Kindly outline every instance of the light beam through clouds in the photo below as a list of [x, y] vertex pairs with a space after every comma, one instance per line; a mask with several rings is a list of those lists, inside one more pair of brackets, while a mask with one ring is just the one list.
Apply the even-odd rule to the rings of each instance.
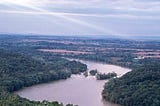
[[5, 3], [9, 5], [12, 5], [13, 4], [25, 7], [35, 10], [35, 11], [30, 12], [20, 11], [11, 11], [9, 12], [16, 13], [24, 13], [22, 14], [29, 13], [33, 14], [35, 13], [39, 13], [41, 16], [41, 14], [43, 15], [45, 14], [55, 16], [61, 18], [63, 18], [65, 20], [71, 21], [78, 24], [91, 28], [93, 28], [93, 30], [96, 30], [100, 32], [114, 35], [118, 35], [120, 34], [112, 30], [110, 30], [107, 28], [103, 28], [99, 26], [93, 24], [80, 20], [67, 16], [66, 15], [65, 13], [54, 13], [44, 9], [34, 6], [30, 0], [24, 1], [26, 2], [19, 0], [12, 1], [8, 0], [3, 0], [5, 1], [1, 3], [4, 3], [5, 5]]
[[[45, 21], [47, 19], [51, 21], [54, 20], [54, 23], [57, 21], [56, 26], [61, 19], [63, 21], [65, 20], [66, 23], [60, 23], [58, 24], [62, 24], [59, 27], [59, 32], [54, 32], [51, 30], [45, 33], [48, 34], [61, 34], [61, 32], [64, 34], [69, 35], [67, 34], [72, 34], [71, 32], [73, 31], [73, 34], [81, 34], [87, 35], [92, 34], [99, 35], [97, 34], [106, 35], [123, 35], [127, 36], [134, 35], [148, 35], [152, 34], [158, 36], [160, 33], [159, 29], [160, 25], [160, 1], [158, 0], [152, 0], [148, 1], [144, 0], [138, 1], [140, 0], [83, 0], [79, 1], [75, 0], [1, 0], [0, 3], [0, 16], [5, 17], [5, 14], [9, 19], [8, 15], [14, 17], [19, 17], [20, 19], [21, 15], [23, 15], [28, 16], [37, 15], [37, 17], [44, 17]], [[0, 17], [0, 23], [3, 22], [5, 27], [1, 26], [0, 27], [0, 32], [4, 31], [8, 24], [8, 28], [5, 32], [10, 32], [9, 29], [11, 29], [8, 22], [3, 18]], [[68, 33], [65, 27], [68, 25], [66, 24], [67, 22], [69, 26], [73, 26], [74, 31], [71, 27]], [[18, 22], [16, 32], [22, 33], [24, 32], [18, 31]], [[53, 25], [49, 25], [47, 29], [51, 29], [49, 27], [54, 26], [54, 24]], [[36, 29], [34, 25], [33, 30], [35, 29], [37, 30], [39, 26], [38, 25]], [[25, 23], [20, 23], [25, 25], [27, 23], [23, 22]], [[30, 23], [31, 27], [34, 23]], [[30, 18], [28, 18], [28, 20], [33, 20]], [[11, 20], [14, 21], [14, 18]], [[151, 26], [146, 26], [146, 25], [150, 25]], [[31, 33], [33, 32], [29, 32], [27, 33]], [[41, 20], [38, 21], [41, 22]], [[85, 31], [83, 30], [86, 29]]]

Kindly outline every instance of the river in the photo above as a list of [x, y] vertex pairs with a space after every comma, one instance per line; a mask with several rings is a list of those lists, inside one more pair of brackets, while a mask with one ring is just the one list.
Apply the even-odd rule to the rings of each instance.
[[[83, 75], [72, 75], [71, 78], [64, 80], [57, 81], [44, 84], [40, 84], [29, 87], [27, 87], [16, 92], [15, 93], [24, 98], [26, 98], [30, 100], [39, 101], [47, 100], [48, 101], [56, 101], [61, 102], [65, 104], [72, 103], [70, 104], [75, 104], [81, 106], [119, 106], [119, 105], [108, 102], [106, 102], [103, 100], [102, 99], [101, 93], [103, 89], [104, 84], [108, 81], [106, 80], [95, 80], [97, 79], [93, 76], [90, 76], [86, 77]], [[88, 69], [88, 73], [91, 70], [96, 69], [99, 71], [97, 72], [105, 73], [112, 72], [116, 72], [118, 76], [119, 77], [128, 72], [132, 70], [118, 66], [105, 64], [101, 63], [93, 62], [89, 61], [77, 60], [87, 65]]]

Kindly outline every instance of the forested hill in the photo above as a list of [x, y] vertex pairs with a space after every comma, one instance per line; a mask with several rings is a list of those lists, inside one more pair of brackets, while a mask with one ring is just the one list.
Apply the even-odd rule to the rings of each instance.
[[147, 61], [141, 68], [137, 69], [134, 70], [124, 75], [123, 77], [112, 80], [108, 83], [107, 82], [103, 91], [103, 95], [104, 99], [117, 103], [121, 104], [124, 106], [160, 106], [160, 64], [157, 59], [157, 61]]
[[74, 61], [69, 61], [61, 58], [55, 57], [55, 60], [52, 56], [52, 60], [49, 60], [45, 58], [45, 57], [40, 60], [44, 60], [42, 61], [36, 60], [30, 57], [24, 56], [6, 51], [5, 51], [1, 49], [0, 52], [0, 99], [0, 105], [3, 106], [43, 106], [46, 104], [48, 104], [48, 106], [63, 106], [57, 102], [50, 103], [46, 102], [41, 103], [39, 102], [32, 102], [21, 98], [12, 94], [12, 92], [20, 89], [23, 87], [25, 87], [30, 86], [35, 84], [47, 82], [61, 79], [65, 79], [71, 76], [72, 73], [75, 74], [86, 71], [87, 67], [87, 66], [81, 63]]

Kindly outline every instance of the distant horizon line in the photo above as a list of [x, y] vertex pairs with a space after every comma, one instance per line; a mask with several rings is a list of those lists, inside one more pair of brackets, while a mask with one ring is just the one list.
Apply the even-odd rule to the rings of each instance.
[[125, 36], [121, 35], [123, 36], [115, 35], [111, 35], [103, 34], [105, 35], [99, 34], [100, 35], [96, 34], [45, 34], [31, 33], [10, 33], [0, 32], [0, 36], [4, 35], [17, 36], [15, 35], [22, 36], [44, 36], [48, 37], [46, 36], [51, 37], [78, 37], [93, 38], [112, 38], [127, 39], [141, 39], [139, 38], [144, 39], [155, 39], [160, 40], [160, 35], [133, 35], [127, 36], [123, 35]]

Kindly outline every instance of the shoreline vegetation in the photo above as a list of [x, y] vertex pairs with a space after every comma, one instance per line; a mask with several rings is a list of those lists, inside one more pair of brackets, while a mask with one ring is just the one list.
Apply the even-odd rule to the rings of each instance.
[[[129, 68], [133, 70], [120, 78], [116, 78], [112, 80], [105, 84], [104, 89], [102, 95], [104, 98], [106, 100], [126, 106], [159, 106], [160, 104], [160, 85], [160, 63], [159, 65], [160, 59], [160, 41], [143, 41], [120, 39], [94, 39], [67, 37], [46, 37], [36, 36], [0, 35], [0, 72], [3, 74], [0, 74], [0, 103], [3, 106], [45, 106], [47, 102], [47, 106], [63, 106], [61, 103], [55, 102], [52, 103], [47, 101], [41, 102], [30, 101], [22, 98], [16, 95], [12, 95], [10, 92], [17, 90], [25, 86], [29, 86], [40, 83], [44, 82], [48, 82], [52, 80], [64, 79], [68, 78], [72, 74], [77, 74], [80, 72], [85, 72], [86, 68], [86, 65], [79, 63], [75, 61], [70, 62], [62, 57], [82, 59], [116, 65]], [[53, 50], [61, 50], [57, 52], [37, 51], [41, 49]], [[78, 54], [72, 51], [82, 51], [78, 53]], [[63, 50], [66, 50], [63, 54]], [[72, 106], [72, 104], [67, 105]]]
[[[86, 65], [79, 62], [73, 61], [69, 61], [64, 59], [58, 58], [52, 58], [53, 60], [46, 59], [45, 57], [43, 58], [45, 62], [35, 60], [29, 57], [13, 53], [8, 52], [3, 50], [0, 50], [0, 69], [1, 75], [0, 82], [0, 105], [3, 106], [51, 106], [63, 106], [63, 104], [62, 103], [54, 102], [49, 102], [45, 101], [41, 102], [31, 101], [22, 98], [17, 95], [13, 95], [12, 92], [16, 91], [24, 87], [32, 86], [32, 85], [54, 81], [62, 79], [66, 79], [70, 77], [72, 73], [73, 74], [78, 74], [87, 70], [87, 66]], [[72, 104], [68, 104], [67, 106], [73, 106]], [[51, 60], [52, 62], [50, 65]]]
[[159, 60], [157, 61], [146, 61], [146, 63], [144, 63], [144, 65], [138, 68], [133, 70], [134, 71], [129, 72], [121, 77], [110, 80], [109, 82], [105, 84], [102, 94], [103, 98], [108, 101], [115, 103], [120, 104], [124, 106], [159, 106], [160, 104], [160, 76], [160, 67]]
[[97, 73], [96, 77], [98, 81], [99, 80], [105, 80], [117, 77], [117, 74], [114, 72], [110, 73], [104, 74], [106, 73], [102, 74], [103, 73]]
[[[96, 69], [94, 70], [90, 70], [89, 72], [91, 76], [96, 76], [96, 79], [99, 80], [105, 80], [117, 77], [117, 74], [115, 72], [111, 72], [106, 74], [107, 73], [101, 73], [97, 71], [99, 70]], [[86, 75], [85, 72], [84, 75]]]

